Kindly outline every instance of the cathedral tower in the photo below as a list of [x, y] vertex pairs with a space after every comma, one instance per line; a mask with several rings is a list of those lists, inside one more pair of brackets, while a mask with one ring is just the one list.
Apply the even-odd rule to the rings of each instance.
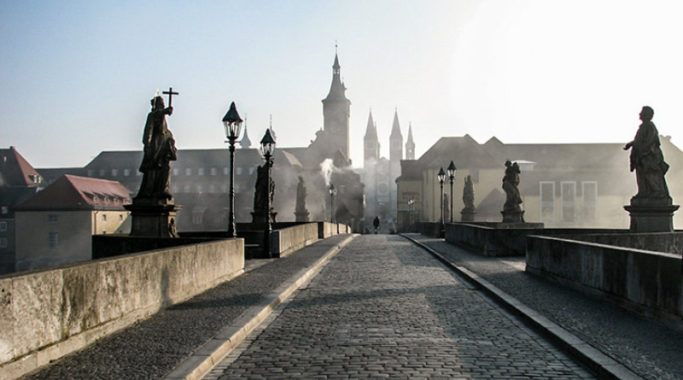
[[395, 162], [400, 164], [400, 162], [403, 158], [403, 137], [401, 132], [399, 122], [398, 120], [397, 109], [394, 116], [392, 128], [390, 136], [390, 160], [392, 164]]
[[340, 77], [340, 67], [338, 58], [336, 52], [333, 67], [333, 76], [330, 90], [326, 98], [322, 100], [323, 105], [324, 129], [330, 141], [334, 143], [345, 156], [349, 160], [349, 132], [350, 100], [346, 98], [345, 93], [346, 88]]
[[377, 132], [372, 115], [372, 112], [370, 111], [364, 139], [364, 167], [367, 168], [370, 162], [379, 160], [380, 154], [380, 144], [378, 140]]
[[412, 129], [412, 127], [410, 123], [409, 125], [409, 129], [408, 134], [407, 141], [405, 145], [406, 153], [406, 160], [414, 160], [415, 158], [415, 144], [413, 140]]

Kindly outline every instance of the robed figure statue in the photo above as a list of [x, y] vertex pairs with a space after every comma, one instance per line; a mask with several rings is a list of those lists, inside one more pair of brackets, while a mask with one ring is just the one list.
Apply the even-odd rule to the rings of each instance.
[[502, 180], [502, 187], [506, 194], [506, 200], [504, 206], [504, 211], [511, 211], [516, 212], [521, 210], [520, 205], [522, 201], [518, 186], [520, 182], [520, 170], [517, 163], [511, 163], [508, 159], [505, 163], [506, 168], [504, 176]]
[[144, 153], [142, 162], [139, 169], [143, 174], [142, 182], [138, 193], [134, 200], [162, 204], [169, 204], [174, 202], [170, 189], [170, 176], [171, 168], [170, 161], [177, 160], [177, 151], [174, 138], [167, 126], [165, 116], [173, 114], [173, 108], [164, 106], [163, 98], [156, 96], [151, 101], [152, 108], [147, 117], [143, 135]]
[[640, 113], [640, 119], [642, 123], [639, 127], [634, 140], [628, 143], [624, 147], [625, 150], [631, 149], [630, 156], [630, 170], [635, 171], [638, 189], [638, 193], [634, 197], [635, 200], [643, 200], [647, 199], [652, 200], [658, 199], [663, 200], [671, 200], [665, 179], [665, 174], [668, 170], [669, 166], [664, 160], [660, 145], [659, 134], [652, 120], [654, 112], [652, 108], [648, 106], [644, 106]]

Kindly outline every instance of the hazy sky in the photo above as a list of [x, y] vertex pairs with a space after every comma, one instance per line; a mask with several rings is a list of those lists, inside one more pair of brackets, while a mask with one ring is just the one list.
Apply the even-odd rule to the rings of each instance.
[[647, 104], [655, 109], [654, 121], [662, 135], [673, 135], [673, 143], [683, 147], [683, 54], [681, 49], [683, 1], [555, 1], [551, 0], [347, 1], [53, 1], [7, 0], [0, 2], [0, 147], [15, 146], [36, 167], [82, 166], [102, 150], [142, 149], [141, 136], [151, 95], [170, 86], [179, 92], [169, 124], [180, 149], [225, 147], [221, 119], [234, 99], [242, 116], [248, 116], [249, 137], [257, 144], [267, 127], [270, 113], [280, 146], [306, 146], [323, 123], [321, 99], [326, 96], [331, 81], [335, 39], [351, 109], [351, 150], [354, 167], [362, 166], [362, 141], [370, 107], [377, 123], [383, 157], [388, 155], [388, 139], [394, 110], [397, 106], [404, 137], [412, 121], [418, 157], [440, 137], [469, 134], [481, 143], [495, 135], [504, 142], [625, 142], [634, 138], [641, 106]]

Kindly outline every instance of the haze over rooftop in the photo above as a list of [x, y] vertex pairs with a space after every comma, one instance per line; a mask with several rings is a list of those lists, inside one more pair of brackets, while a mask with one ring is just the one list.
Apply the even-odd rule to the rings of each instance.
[[296, 1], [164, 2], [8, 1], [0, 3], [0, 147], [14, 145], [35, 167], [82, 166], [102, 150], [142, 150], [141, 133], [153, 91], [171, 86], [181, 94], [174, 98], [175, 113], [168, 121], [180, 149], [225, 147], [221, 119], [234, 99], [243, 117], [247, 117], [251, 141], [259, 141], [272, 115], [280, 146], [306, 146], [323, 123], [320, 100], [328, 93], [331, 78], [335, 39], [351, 109], [351, 157], [356, 167], [362, 166], [362, 141], [370, 107], [377, 124], [382, 156], [388, 156], [388, 139], [395, 106], [398, 112], [404, 137], [411, 120], [418, 157], [441, 136], [459, 136], [468, 133], [481, 143], [494, 135], [504, 142], [627, 142], [635, 135], [640, 107], [646, 103], [654, 108], [657, 128], [681, 147], [679, 132], [683, 123], [683, 56], [678, 47], [683, 25], [679, 21], [683, 4], [666, 1], [478, 1]]

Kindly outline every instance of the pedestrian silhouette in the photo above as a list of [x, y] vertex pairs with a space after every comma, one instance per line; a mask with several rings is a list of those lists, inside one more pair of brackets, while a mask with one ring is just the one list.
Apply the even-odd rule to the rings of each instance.
[[377, 234], [379, 230], [380, 222], [380, 220], [378, 216], [376, 216], [373, 221], [374, 231], [375, 229], [375, 234]]

